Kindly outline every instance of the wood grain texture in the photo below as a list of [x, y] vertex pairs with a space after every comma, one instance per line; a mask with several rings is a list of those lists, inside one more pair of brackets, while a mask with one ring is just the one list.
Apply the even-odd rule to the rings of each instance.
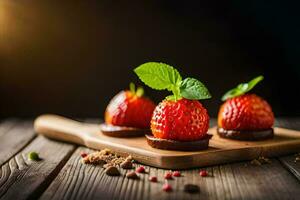
[[216, 128], [211, 128], [208, 132], [213, 135], [209, 143], [210, 149], [190, 152], [180, 151], [171, 151], [152, 148], [147, 143], [145, 137], [127, 138], [120, 138], [110, 137], [102, 134], [97, 124], [80, 123], [69, 119], [53, 115], [45, 115], [38, 118], [35, 122], [35, 130], [39, 133], [51, 138], [59, 140], [71, 142], [86, 146], [90, 148], [97, 149], [109, 148], [121, 154], [130, 154], [139, 162], [156, 167], [172, 169], [179, 169], [213, 165], [232, 162], [234, 161], [249, 160], [262, 156], [271, 157], [283, 155], [300, 151], [300, 132], [282, 128], [274, 128], [275, 135], [274, 139], [259, 141], [237, 141], [221, 138], [216, 133]]
[[[284, 156], [279, 158], [280, 162], [292, 173], [300, 180], [300, 161], [296, 162], [295, 161], [296, 155], [292, 154], [293, 155]], [[276, 123], [278, 126], [285, 127], [297, 130], [300, 130], [300, 118], [280, 118], [276, 120]], [[297, 152], [300, 153], [300, 151]]]
[[[145, 166], [147, 174], [139, 174], [140, 180], [131, 180], [124, 177], [127, 170], [121, 170], [122, 175], [119, 177], [108, 177], [100, 166], [81, 164], [80, 152], [90, 152], [88, 148], [79, 147], [52, 183], [40, 198], [43, 199], [137, 199], [139, 200], [144, 199], [297, 199], [300, 194], [300, 185], [298, 180], [293, 177], [277, 160], [273, 159], [271, 164], [267, 164], [260, 166], [255, 166], [245, 162], [211, 167], [206, 168], [209, 173], [209, 177], [203, 177], [199, 176], [199, 168], [191, 170], [181, 170], [183, 176], [169, 181], [173, 188], [173, 192], [167, 193], [162, 191], [162, 186], [165, 181], [163, 177], [168, 170]], [[200, 193], [194, 194], [189, 194], [183, 191], [184, 184], [188, 183], [197, 184], [200, 188]], [[153, 183], [148, 181], [149, 176], [158, 176], [159, 183]]]
[[[123, 176], [117, 177], [109, 177], [104, 174], [104, 170], [100, 166], [86, 165], [81, 164], [79, 154], [83, 151], [87, 152], [92, 151], [86, 148], [80, 147], [72, 154], [75, 147], [72, 145], [53, 141], [40, 137], [33, 140], [29, 139], [25, 145], [23, 140], [18, 140], [18, 135], [30, 130], [30, 122], [28, 128], [18, 128], [19, 126], [26, 127], [26, 123], [18, 123], [18, 121], [5, 120], [0, 125], [0, 137], [11, 131], [13, 139], [8, 140], [13, 147], [14, 141], [12, 140], [21, 141], [21, 146], [17, 150], [13, 149], [14, 153], [7, 152], [10, 156], [2, 165], [0, 171], [0, 199], [33, 199], [38, 198], [42, 194], [41, 199], [290, 199], [298, 199], [299, 195], [299, 169], [300, 163], [294, 163], [295, 158], [294, 154], [277, 159], [273, 159], [271, 164], [256, 166], [251, 165], [247, 162], [243, 162], [210, 167], [206, 168], [211, 176], [203, 178], [198, 175], [199, 168], [188, 170], [182, 170], [183, 177], [175, 179], [169, 182], [173, 187], [174, 191], [170, 193], [166, 193], [161, 190], [163, 182], [162, 177], [166, 170], [145, 166], [148, 174], [143, 175], [139, 181], [129, 180]], [[286, 119], [279, 119], [276, 124], [283, 127], [296, 129], [300, 130], [300, 120]], [[182, 191], [185, 183], [193, 183], [199, 185], [201, 192], [197, 194], [188, 194]], [[38, 151], [45, 160], [37, 163], [33, 162], [27, 160], [26, 154], [31, 150]], [[147, 180], [150, 175], [155, 175], [159, 177], [159, 183], [152, 183]], [[0, 160], [7, 155], [0, 152]], [[124, 169], [121, 174], [126, 174]], [[71, 153], [72, 157], [68, 160]]]
[[17, 125], [18, 124], [18, 120], [14, 119], [7, 119], [2, 121], [1, 120], [0, 127], [0, 138], [3, 135], [9, 130], [13, 127]]
[[279, 159], [282, 164], [292, 173], [297, 177], [297, 178], [300, 182], [300, 161], [295, 162], [296, 155], [290, 155], [288, 156], [280, 157]]
[[1, 131], [0, 138], [1, 143], [0, 148], [0, 166], [4, 163], [6, 162], [13, 156], [26, 146], [36, 135], [33, 130], [33, 125], [32, 121], [27, 121], [18, 123], [14, 121], [8, 121], [6, 124], [2, 125], [0, 131]]
[[[61, 143], [47, 139], [41, 136], [40, 136], [35, 139], [25, 148], [21, 152], [14, 156], [7, 162], [1, 166], [0, 173], [0, 199], [25, 199], [36, 198], [48, 185], [56, 175], [62, 167], [66, 160], [70, 155], [73, 151], [75, 147], [74, 145]], [[39, 154], [42, 159], [41, 161], [32, 161], [28, 160], [27, 155], [30, 151], [35, 151], [39, 153]]]

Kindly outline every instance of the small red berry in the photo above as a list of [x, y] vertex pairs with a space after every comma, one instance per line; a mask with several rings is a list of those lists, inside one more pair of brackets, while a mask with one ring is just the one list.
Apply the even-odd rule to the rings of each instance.
[[164, 176], [165, 179], [172, 179], [172, 173], [170, 172], [166, 172]]
[[136, 171], [136, 172], [141, 173], [145, 173], [145, 168], [142, 166], [141, 166], [137, 168]]
[[208, 172], [205, 170], [201, 170], [199, 173], [200, 176], [204, 177], [208, 176]]
[[172, 186], [170, 184], [166, 183], [163, 185], [163, 190], [167, 192], [168, 192], [172, 191]]
[[82, 158], [85, 158], [88, 154], [84, 152], [83, 152], [80, 154]]
[[173, 174], [174, 177], [180, 177], [181, 175], [182, 174], [178, 171], [174, 171]]
[[157, 177], [155, 176], [151, 176], [150, 178], [149, 176], [149, 181], [153, 182], [157, 182]]

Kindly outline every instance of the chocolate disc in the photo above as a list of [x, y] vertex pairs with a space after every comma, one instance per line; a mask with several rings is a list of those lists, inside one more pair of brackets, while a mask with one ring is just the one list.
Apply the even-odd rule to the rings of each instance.
[[261, 140], [270, 139], [274, 137], [274, 132], [273, 128], [271, 128], [264, 130], [255, 131], [241, 130], [242, 131], [234, 130], [226, 130], [222, 128], [218, 127], [217, 130], [218, 135], [223, 138], [227, 138], [237, 140], [253, 141], [257, 141]]
[[142, 129], [131, 127], [126, 127], [116, 126], [105, 124], [101, 124], [100, 127], [101, 132], [105, 135], [113, 137], [134, 137], [143, 136], [146, 134], [152, 133], [150, 129]]
[[194, 141], [180, 141], [164, 139], [157, 138], [152, 135], [147, 134], [146, 137], [147, 141], [150, 146], [154, 148], [170, 150], [187, 151], [192, 151], [203, 150], [208, 148], [209, 140], [212, 136], [207, 134], [203, 139]]

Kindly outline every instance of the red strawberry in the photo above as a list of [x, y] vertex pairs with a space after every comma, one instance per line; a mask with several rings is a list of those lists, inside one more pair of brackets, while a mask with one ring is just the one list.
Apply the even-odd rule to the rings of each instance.
[[182, 141], [189, 141], [198, 140], [204, 137], [208, 131], [209, 123], [209, 117], [206, 109], [202, 105], [199, 101], [195, 100], [190, 100], [182, 98], [182, 99], [176, 101], [170, 100], [165, 100], [160, 103], [154, 110], [151, 122], [151, 129], [154, 136], [158, 138], [164, 139], [168, 139]]
[[[165, 63], [149, 62], [141, 65], [134, 70], [137, 75], [145, 84], [154, 89], [159, 90], [167, 90], [172, 92], [174, 94], [167, 97], [155, 108], [151, 121], [151, 130], [155, 138], [182, 141], [192, 141], [204, 139], [207, 134], [209, 123], [209, 117], [207, 111], [198, 100], [209, 99], [211, 96], [208, 90], [202, 82], [194, 78], [189, 77], [182, 80], [180, 73], [173, 67]], [[160, 142], [155, 141], [155, 145], [147, 136], [149, 145], [159, 149], [157, 145]], [[174, 150], [174, 148], [168, 147], [162, 147], [165, 148]], [[173, 143], [169, 141], [164, 141], [171, 145]]]
[[122, 91], [116, 95], [110, 102], [107, 107], [105, 113], [105, 123], [118, 126], [123, 126], [140, 128], [144, 129], [149, 128], [151, 118], [155, 105], [150, 99], [143, 97], [139, 94], [131, 91]]
[[219, 111], [218, 118], [218, 126], [227, 130], [262, 130], [267, 129], [272, 127], [274, 123], [274, 115], [270, 106], [265, 100], [258, 96], [254, 94], [245, 94], [240, 96], [239, 96], [228, 99], [221, 107]]

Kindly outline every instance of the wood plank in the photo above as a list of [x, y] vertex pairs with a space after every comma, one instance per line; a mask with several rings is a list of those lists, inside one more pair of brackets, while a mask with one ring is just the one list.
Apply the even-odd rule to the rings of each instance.
[[[75, 148], [75, 146], [70, 144], [66, 144], [54, 141], [52, 141], [41, 136], [39, 136], [31, 142], [28, 146], [15, 156], [3, 165], [0, 170], [0, 199], [29, 199], [38, 197], [45, 189], [50, 183], [58, 173], [65, 163], [67, 158], [71, 155]], [[37, 162], [28, 160], [27, 155], [30, 151], [34, 151], [38, 152], [42, 160]]]
[[[296, 163], [295, 161], [296, 155], [292, 154], [293, 155], [284, 156], [279, 158], [279, 160], [291, 173], [295, 175], [295, 177], [299, 179], [300, 181], [300, 161], [299, 161]], [[290, 128], [297, 130], [300, 130], [300, 118], [280, 118], [276, 120], [276, 124], [279, 126]], [[300, 151], [298, 152], [299, 154], [300, 152]]]
[[0, 146], [0, 166], [4, 163], [6, 162], [13, 156], [26, 146], [36, 135], [33, 130], [33, 125], [32, 121], [18, 122], [20, 123], [15, 124], [15, 122], [12, 122], [8, 121], [9, 127], [11, 128], [4, 129], [8, 131], [3, 132], [0, 136], [1, 145]]
[[[292, 174], [285, 170], [277, 160], [273, 159], [271, 164], [267, 164], [259, 166], [255, 166], [245, 162], [211, 167], [206, 168], [211, 176], [203, 177], [199, 176], [199, 168], [191, 170], [182, 170], [183, 177], [175, 178], [169, 182], [173, 187], [174, 191], [169, 193], [163, 192], [162, 187], [164, 182], [163, 177], [164, 173], [169, 170], [166, 170], [145, 166], [147, 173], [140, 175], [140, 180], [130, 180], [124, 177], [126, 170], [121, 170], [122, 176], [118, 177], [110, 177], [104, 174], [104, 170], [99, 166], [81, 164], [80, 152], [90, 152], [88, 148], [79, 147], [74, 153], [59, 174], [43, 194], [40, 199], [137, 199], [231, 199], [297, 199], [300, 194], [300, 183], [294, 178]], [[188, 183], [197, 184], [200, 188], [201, 192], [196, 194], [188, 194], [183, 191], [184, 184]], [[160, 181], [157, 183], [148, 182], [148, 178], [153, 175], [157, 176]]]
[[291, 173], [295, 175], [295, 176], [300, 182], [300, 161], [295, 162], [296, 155], [290, 155], [288, 156], [280, 157], [279, 159], [282, 164], [289, 170], [290, 170]]
[[172, 151], [156, 149], [148, 145], [145, 137], [123, 138], [110, 137], [103, 134], [99, 128], [99, 124], [91, 124], [76, 122], [76, 121], [53, 115], [45, 115], [38, 118], [35, 122], [35, 130], [39, 133], [51, 138], [64, 141], [71, 142], [89, 147], [95, 149], [109, 148], [120, 154], [130, 154], [138, 161], [144, 164], [161, 168], [178, 169], [215, 165], [225, 163], [244, 160], [250, 160], [258, 157], [262, 155], [268, 157], [272, 157], [294, 153], [300, 150], [300, 131], [296, 131], [282, 128], [274, 127], [275, 138], [262, 141], [239, 141], [221, 138], [217, 135], [215, 127], [209, 129], [209, 133], [213, 135], [209, 143], [210, 149], [199, 151]]
[[13, 119], [8, 119], [1, 121], [0, 126], [0, 138], [3, 135], [14, 126], [16, 126], [18, 122], [17, 120]]

